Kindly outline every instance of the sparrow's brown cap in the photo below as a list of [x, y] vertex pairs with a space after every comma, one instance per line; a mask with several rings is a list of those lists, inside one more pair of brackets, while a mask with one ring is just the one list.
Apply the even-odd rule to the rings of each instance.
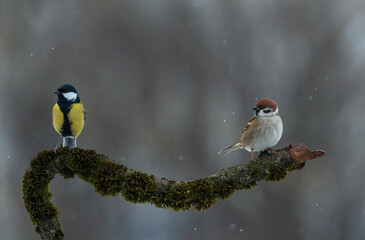
[[266, 107], [271, 108], [272, 108], [274, 112], [277, 108], [277, 104], [272, 100], [268, 98], [262, 98], [257, 101], [256, 106], [257, 107], [261, 109], [268, 108]]

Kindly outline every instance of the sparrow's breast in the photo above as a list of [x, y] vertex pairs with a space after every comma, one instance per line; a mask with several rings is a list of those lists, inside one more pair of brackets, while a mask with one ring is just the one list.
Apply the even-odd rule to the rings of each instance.
[[272, 117], [267, 117], [259, 119], [259, 121], [256, 127], [256, 131], [254, 131], [250, 134], [252, 135], [250, 141], [247, 141], [245, 146], [248, 147], [256, 152], [257, 151], [261, 151], [273, 146], [277, 144], [277, 143], [280, 139], [282, 135], [283, 129], [282, 121], [280, 117], [281, 116], [274, 116]]

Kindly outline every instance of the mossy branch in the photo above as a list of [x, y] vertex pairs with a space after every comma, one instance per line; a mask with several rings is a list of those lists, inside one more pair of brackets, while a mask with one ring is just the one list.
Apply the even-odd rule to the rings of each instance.
[[121, 193], [125, 200], [134, 203], [150, 203], [160, 208], [168, 208], [177, 211], [193, 208], [199, 211], [208, 209], [218, 201], [229, 198], [235, 191], [254, 187], [259, 180], [278, 181], [284, 179], [288, 171], [302, 168], [306, 161], [323, 156], [324, 151], [311, 151], [304, 145], [296, 145], [270, 153], [262, 153], [259, 157], [259, 161], [251, 161], [247, 163], [221, 170], [217, 173], [207, 177], [191, 181], [177, 181], [169, 180], [133, 170], [109, 160], [106, 155], [98, 154], [93, 150], [85, 150], [76, 148], [71, 151], [66, 148], [60, 148], [55, 154], [53, 150], [47, 150], [39, 152], [36, 157], [31, 160], [31, 167], [27, 170], [23, 180], [23, 197], [26, 209], [29, 213], [31, 220], [36, 226], [36, 231], [44, 240], [63, 239], [64, 235], [58, 221], [58, 212], [56, 208], [51, 202], [52, 195], [49, 190], [50, 181], [54, 178], [57, 173], [66, 178], [72, 178], [76, 176], [92, 184], [96, 192], [104, 196], [115, 196]]

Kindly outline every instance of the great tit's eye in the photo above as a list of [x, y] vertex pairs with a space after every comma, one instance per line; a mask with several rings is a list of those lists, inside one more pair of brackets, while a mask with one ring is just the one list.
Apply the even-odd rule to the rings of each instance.
[[272, 111], [269, 109], [262, 111], [265, 113], [270, 113]]

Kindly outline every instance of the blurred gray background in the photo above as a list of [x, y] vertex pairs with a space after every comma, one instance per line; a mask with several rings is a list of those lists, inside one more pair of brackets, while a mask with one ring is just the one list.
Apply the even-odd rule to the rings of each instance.
[[65, 180], [59, 176], [51, 183], [52, 200], [60, 212], [60, 221], [68, 239], [108, 240], [133, 239], [365, 239], [364, 149], [365, 129], [365, 2], [360, 0], [273, 1], [265, 0], [228, 1], [218, 0], [158, 0], [154, 1], [122, 0], [91, 1], [87, 0], [36, 0], [32, 1], [0, 0], [0, 239], [12, 240], [39, 239], [23, 205], [21, 181], [31, 159], [40, 150], [53, 148], [59, 139], [51, 124], [51, 110], [57, 98], [52, 92], [65, 83], [71, 83], [77, 88], [88, 114], [85, 128], [78, 140], [79, 146], [106, 154], [117, 162], [154, 175], [179, 180], [189, 180], [213, 174], [221, 169], [249, 161], [252, 155], [245, 151], [237, 151], [223, 157], [217, 155], [218, 151], [234, 142], [253, 113], [252, 108], [257, 98], [266, 97], [273, 98], [278, 103], [284, 124], [284, 134], [276, 148], [303, 142], [313, 149], [324, 149], [327, 153], [325, 157], [311, 162], [302, 170], [290, 173], [284, 181], [271, 183], [262, 181], [253, 190], [236, 192], [231, 198], [215, 205], [209, 210], [198, 213], [194, 211], [175, 212], [145, 204], [135, 205], [124, 201], [122, 197], [102, 197], [93, 192], [91, 185], [78, 179]]

